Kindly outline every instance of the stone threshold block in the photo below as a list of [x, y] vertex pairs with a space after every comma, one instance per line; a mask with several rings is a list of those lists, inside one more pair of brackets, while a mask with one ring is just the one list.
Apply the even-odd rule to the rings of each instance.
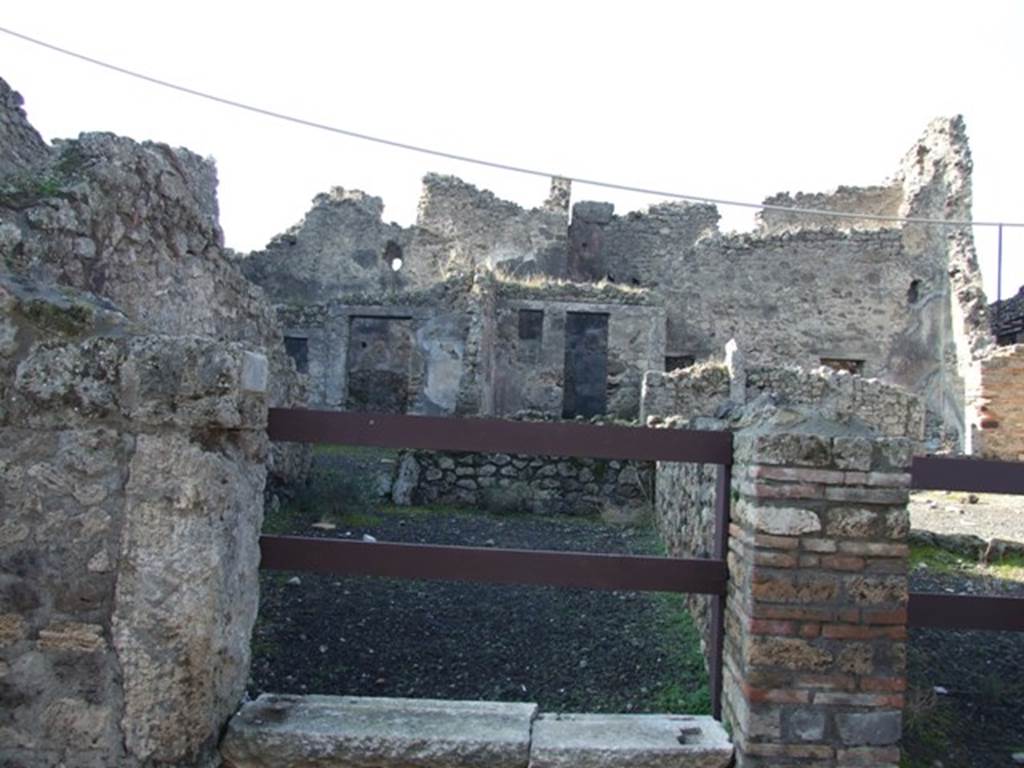
[[347, 768], [356, 766], [438, 768], [524, 768], [528, 765], [532, 722], [538, 713], [536, 704], [329, 696], [300, 696], [265, 694], [245, 705], [230, 722], [221, 749], [225, 768]]
[[534, 724], [529, 767], [534, 768], [724, 768], [732, 763], [733, 747], [722, 725], [709, 716], [663, 715], [547, 714], [540, 716]]

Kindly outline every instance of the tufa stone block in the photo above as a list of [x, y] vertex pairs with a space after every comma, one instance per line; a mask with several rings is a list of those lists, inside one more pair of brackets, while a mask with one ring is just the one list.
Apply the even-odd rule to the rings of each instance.
[[412, 765], [422, 768], [522, 768], [527, 765], [530, 748], [531, 724], [537, 712], [536, 704], [322, 696], [293, 696], [266, 694], [245, 705], [231, 721], [220, 749], [226, 768], [299, 768], [316, 764], [319, 768], [341, 768], [356, 765], [401, 768]]
[[529, 768], [610, 768], [614, 766], [635, 766], [639, 768], [723, 768], [731, 764], [733, 749], [723, 726], [708, 716], [656, 715], [565, 714], [561, 715], [542, 715], [534, 725]]
[[883, 712], [851, 713], [840, 713], [835, 716], [836, 727], [843, 744], [849, 746], [887, 746], [898, 742], [902, 732], [902, 713], [898, 711], [887, 711]]
[[265, 355], [249, 351], [243, 353], [241, 376], [241, 391], [262, 394], [267, 392], [267, 388], [269, 376], [269, 362]]

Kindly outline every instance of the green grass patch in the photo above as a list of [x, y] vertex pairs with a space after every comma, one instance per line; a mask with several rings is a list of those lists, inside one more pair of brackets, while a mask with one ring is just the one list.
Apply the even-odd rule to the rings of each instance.
[[450, 505], [404, 506], [389, 504], [379, 506], [378, 512], [383, 515], [391, 515], [404, 516], [408, 515], [421, 516], [478, 515], [479, 511], [471, 507], [462, 507]]
[[963, 556], [935, 546], [913, 544], [910, 548], [910, 567], [924, 566], [931, 570], [941, 573], [961, 573], [975, 568], [979, 564]]
[[332, 444], [318, 444], [313, 447], [313, 455], [347, 457], [367, 460], [378, 459], [397, 459], [399, 453], [398, 449], [393, 449], [371, 446]]
[[929, 689], [909, 689], [903, 714], [903, 740], [904, 748], [899, 768], [932, 768], [939, 761], [946, 762], [958, 744], [958, 722], [952, 707]]
[[969, 557], [930, 545], [915, 545], [910, 546], [910, 568], [923, 566], [936, 573], [985, 577], [1024, 582], [1024, 555], [1010, 554], [988, 564], [979, 562]]
[[262, 530], [263, 534], [280, 535], [285, 534], [294, 528], [293, 521], [297, 510], [294, 504], [283, 504], [276, 507], [266, 506], [265, 510]]
[[711, 704], [706, 669], [698, 631], [683, 602], [681, 596], [667, 593], [657, 593], [652, 596], [657, 616], [657, 630], [663, 639], [663, 651], [666, 657], [665, 667], [678, 677], [654, 692], [651, 698], [652, 708], [657, 711], [676, 714], [710, 714]]
[[1024, 582], [1024, 556], [1018, 555], [1007, 555], [1002, 559], [987, 566], [988, 570], [996, 577], [1001, 579]]

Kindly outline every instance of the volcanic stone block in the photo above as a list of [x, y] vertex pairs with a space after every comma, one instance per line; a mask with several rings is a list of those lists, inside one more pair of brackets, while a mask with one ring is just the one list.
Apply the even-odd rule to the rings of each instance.
[[531, 723], [537, 712], [536, 704], [321, 696], [287, 696], [267, 694], [246, 705], [230, 722], [221, 750], [227, 768], [297, 768], [301, 767], [334, 768], [353, 766], [440, 768], [525, 768], [529, 757]]

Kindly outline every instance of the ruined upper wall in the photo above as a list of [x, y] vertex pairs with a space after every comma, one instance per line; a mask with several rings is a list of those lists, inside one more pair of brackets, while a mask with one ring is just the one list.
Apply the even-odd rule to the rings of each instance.
[[49, 158], [51, 150], [35, 129], [31, 126], [23, 109], [23, 98], [0, 77], [0, 180], [27, 172], [45, 163]]
[[[763, 200], [765, 205], [793, 208], [808, 208], [850, 213], [863, 213], [882, 216], [898, 217], [903, 200], [903, 188], [898, 182], [887, 185], [863, 187], [841, 186], [829, 193], [780, 193]], [[796, 213], [762, 208], [757, 215], [758, 228], [762, 233], [773, 234], [809, 227], [871, 230], [891, 228], [894, 223], [878, 220]]]
[[[143, 327], [162, 333], [199, 335], [244, 342], [268, 351], [282, 344], [273, 310], [259, 289], [247, 280], [224, 254], [216, 200], [216, 172], [212, 163], [187, 150], [100, 133], [87, 133], [76, 139], [59, 141], [43, 154], [43, 164], [5, 178], [0, 193], [0, 255], [6, 269], [37, 282], [72, 287], [106, 299]], [[35, 139], [30, 136], [13, 154], [38, 156]], [[8, 124], [18, 116], [8, 110], [4, 119]], [[283, 375], [276, 378], [278, 386], [287, 384]]]
[[[87, 133], [40, 151], [38, 135], [25, 124], [17, 99], [8, 94], [0, 103], [0, 122], [24, 128], [6, 138], [22, 141], [16, 146], [4, 145], [8, 156], [35, 158], [30, 166], [0, 179], [0, 255], [4, 269], [39, 284], [50, 284], [85, 291], [110, 303], [142, 328], [155, 333], [202, 336], [217, 340], [240, 342], [267, 355], [270, 366], [270, 399], [275, 406], [299, 402], [302, 389], [284, 349], [274, 310], [258, 287], [246, 279], [224, 252], [216, 196], [217, 179], [214, 164], [185, 149], [152, 142], [141, 142], [107, 133]], [[275, 473], [289, 475], [297, 471], [287, 451], [277, 451]]]
[[[312, 207], [298, 224], [272, 239], [265, 249], [240, 260], [239, 264], [247, 277], [265, 290], [275, 303], [300, 303], [326, 301], [351, 292], [378, 293], [396, 290], [407, 286], [409, 232], [396, 224], [387, 224], [382, 221], [383, 201], [358, 190], [349, 191], [336, 186], [330, 192], [314, 198]], [[396, 258], [399, 269], [392, 268]]]
[[586, 201], [575, 204], [569, 234], [568, 277], [582, 281], [605, 280], [626, 285], [653, 286], [661, 284], [666, 278], [666, 269], [671, 257], [693, 246], [699, 238], [717, 234], [718, 211], [714, 205], [671, 202], [650, 206], [646, 212], [632, 212], [624, 216], [615, 216], [613, 204]]
[[242, 258], [239, 263], [248, 278], [264, 288], [275, 304], [297, 304], [374, 296], [386, 299], [430, 288], [435, 283], [460, 276], [472, 276], [479, 268], [498, 270], [516, 276], [545, 275], [557, 278], [565, 276], [569, 186], [568, 180], [553, 178], [551, 194], [541, 208], [527, 209], [451, 176], [428, 174], [424, 177], [416, 225], [408, 228], [382, 222], [383, 201], [360, 191], [347, 191], [337, 186], [328, 194], [318, 195], [303, 220], [271, 241], [265, 249]]
[[481, 190], [453, 176], [428, 174], [424, 179], [418, 211], [417, 228], [429, 234], [438, 244], [420, 260], [425, 266], [431, 263], [437, 277], [473, 271], [480, 266], [517, 275], [542, 274], [557, 277], [565, 276], [565, 265], [568, 219], [564, 206], [567, 201], [563, 185], [553, 189], [553, 195], [543, 207], [528, 210], [514, 203], [500, 199], [487, 190]]

